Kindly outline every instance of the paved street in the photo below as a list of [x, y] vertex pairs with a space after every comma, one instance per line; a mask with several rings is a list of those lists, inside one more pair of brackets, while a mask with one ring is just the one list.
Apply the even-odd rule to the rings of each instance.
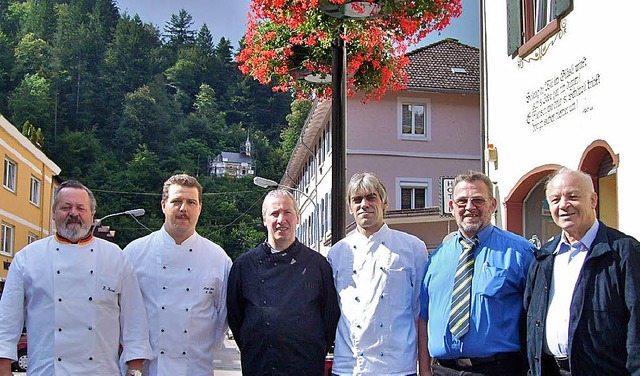
[[215, 372], [214, 371], [215, 376], [241, 376], [240, 355], [235, 342], [233, 340], [225, 339], [222, 350], [218, 352], [214, 360]]
[[[241, 376], [240, 355], [234, 340], [225, 339], [223, 347], [221, 351], [220, 350], [214, 360], [215, 368], [214, 376]], [[14, 371], [14, 375], [19, 376], [23, 376], [27, 374]]]

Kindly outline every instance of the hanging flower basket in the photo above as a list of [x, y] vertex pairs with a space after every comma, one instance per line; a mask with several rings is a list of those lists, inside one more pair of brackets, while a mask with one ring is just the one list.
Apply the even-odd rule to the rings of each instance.
[[[398, 90], [406, 88], [407, 76], [405, 68], [409, 61], [404, 55], [409, 46], [417, 44], [430, 32], [441, 30], [450, 23], [451, 18], [459, 16], [461, 12], [461, 0], [256, 0], [252, 0], [243, 47], [237, 58], [242, 72], [250, 75], [263, 84], [276, 83], [273, 90], [294, 91], [300, 97], [329, 97], [331, 93], [330, 85], [307, 82], [303, 78], [307, 76], [324, 77], [331, 74], [332, 44], [335, 38], [344, 39], [347, 52], [347, 86], [349, 97], [361, 92], [365, 101], [372, 98], [380, 99], [387, 89]], [[376, 17], [364, 20], [352, 18], [369, 13], [377, 13]]]

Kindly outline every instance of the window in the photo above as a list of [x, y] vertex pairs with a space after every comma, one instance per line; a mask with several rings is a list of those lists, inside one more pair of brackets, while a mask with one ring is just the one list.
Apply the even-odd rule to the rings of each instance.
[[397, 178], [397, 193], [396, 202], [398, 203], [399, 209], [419, 209], [431, 206], [431, 199], [430, 195], [431, 179], [425, 178]]
[[30, 202], [37, 206], [41, 206], [40, 205], [41, 183], [40, 180], [32, 176], [31, 178], [30, 193]]
[[29, 231], [27, 238], [27, 244], [30, 244], [38, 240], [38, 236], [30, 232]]
[[398, 107], [398, 138], [404, 140], [430, 140], [430, 102], [427, 100], [420, 100], [403, 98], [399, 98]]
[[526, 56], [560, 30], [560, 18], [564, 16], [572, 10], [572, 0], [507, 0], [508, 55]]
[[6, 158], [4, 162], [4, 171], [3, 186], [14, 193], [16, 189], [17, 164], [11, 160]]
[[4, 222], [2, 223], [1, 246], [0, 253], [9, 256], [13, 256], [14, 232], [14, 226]]

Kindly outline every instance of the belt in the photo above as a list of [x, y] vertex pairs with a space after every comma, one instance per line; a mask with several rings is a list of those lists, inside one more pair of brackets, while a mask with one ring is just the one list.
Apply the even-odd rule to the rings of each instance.
[[570, 362], [568, 357], [555, 357], [556, 356], [553, 357], [559, 369], [566, 371], [570, 371]]
[[440, 359], [437, 359], [437, 363], [445, 367], [450, 368], [456, 369], [461, 368], [468, 368], [476, 366], [490, 364], [495, 363], [506, 360], [520, 360], [521, 356], [519, 352], [505, 352], [501, 353], [497, 353], [493, 355], [485, 357], [473, 358]]

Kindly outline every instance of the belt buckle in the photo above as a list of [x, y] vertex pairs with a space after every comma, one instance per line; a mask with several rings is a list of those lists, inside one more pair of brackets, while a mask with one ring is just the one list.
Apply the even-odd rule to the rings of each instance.
[[469, 358], [459, 358], [455, 360], [459, 367], [466, 367], [468, 368], [473, 366], [473, 363], [471, 359]]
[[570, 365], [569, 358], [567, 357], [558, 357], [554, 356], [554, 359], [556, 363], [560, 370], [561, 369], [566, 371], [570, 371]]

